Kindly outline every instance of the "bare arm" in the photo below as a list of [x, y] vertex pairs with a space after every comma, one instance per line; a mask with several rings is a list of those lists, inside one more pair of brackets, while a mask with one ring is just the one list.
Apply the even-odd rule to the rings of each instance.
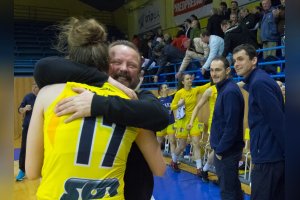
[[201, 98], [198, 102], [193, 111], [192, 116], [188, 125], [187, 124], [187, 128], [189, 131], [192, 127], [194, 121], [199, 111], [203, 106], [209, 99], [211, 95], [212, 90], [210, 89], [212, 88], [208, 88], [203, 94]]
[[42, 102], [43, 90], [41, 90], [38, 95], [36, 100], [31, 119], [28, 131], [27, 140], [25, 170], [26, 168], [26, 174], [29, 179], [36, 179], [40, 177], [41, 177], [41, 171], [43, 163], [44, 149], [43, 128], [44, 120], [43, 111], [44, 111]]
[[165, 165], [164, 159], [162, 155], [161, 150], [154, 133], [151, 131], [142, 129], [135, 141], [141, 151], [151, 170], [155, 176], [163, 176], [165, 172], [166, 168], [166, 163]]

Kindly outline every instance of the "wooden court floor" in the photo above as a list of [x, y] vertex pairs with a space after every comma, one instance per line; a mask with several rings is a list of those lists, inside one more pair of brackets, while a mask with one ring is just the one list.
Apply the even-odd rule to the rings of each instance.
[[[14, 190], [13, 195], [13, 199], [16, 200], [36, 200], [36, 195], [35, 195], [39, 184], [39, 180], [28, 180], [26, 177], [23, 181], [19, 182], [15, 182], [15, 178], [18, 173], [18, 161], [14, 161], [14, 183], [13, 188]], [[190, 173], [195, 174], [196, 171], [195, 168], [190, 166], [183, 163], [180, 166], [181, 169]], [[242, 184], [242, 188], [246, 194], [250, 194], [250, 188], [247, 184]], [[212, 180], [216, 179], [216, 176], [210, 172], [209, 179]], [[170, 163], [170, 158], [166, 157], [165, 156], [165, 160], [166, 164]]]

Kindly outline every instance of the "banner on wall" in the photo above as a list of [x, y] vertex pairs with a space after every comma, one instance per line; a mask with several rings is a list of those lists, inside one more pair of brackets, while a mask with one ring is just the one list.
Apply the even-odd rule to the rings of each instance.
[[146, 5], [144, 8], [140, 8], [138, 12], [138, 32], [141, 33], [157, 28], [160, 26], [160, 5], [158, 0], [156, 0], [151, 3]]
[[198, 18], [202, 18], [210, 15], [210, 12], [212, 8], [212, 0], [174, 0], [173, 14], [175, 23], [177, 25], [183, 24], [184, 20], [188, 18], [193, 14], [197, 16]]

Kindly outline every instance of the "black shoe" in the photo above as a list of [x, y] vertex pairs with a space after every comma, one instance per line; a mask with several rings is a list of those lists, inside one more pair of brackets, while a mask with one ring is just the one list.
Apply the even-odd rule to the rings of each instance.
[[216, 180], [212, 180], [212, 183], [218, 186], [219, 186], [219, 180], [218, 179]]
[[197, 176], [200, 178], [202, 178], [202, 171], [203, 173], [202, 169], [197, 169], [196, 173], [196, 177]]
[[176, 163], [172, 161], [170, 162], [170, 166], [173, 170], [173, 171], [178, 173], [179, 171], [180, 173], [180, 170], [177, 163]]
[[202, 177], [202, 181], [206, 183], [210, 182], [209, 181], [208, 176], [208, 171], [203, 171], [202, 169], [201, 173]]

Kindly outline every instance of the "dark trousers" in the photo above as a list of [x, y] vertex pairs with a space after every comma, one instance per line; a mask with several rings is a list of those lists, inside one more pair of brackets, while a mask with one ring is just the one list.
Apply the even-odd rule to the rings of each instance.
[[284, 200], [285, 198], [285, 177], [284, 173], [285, 169], [285, 165], [284, 161], [280, 161], [282, 162], [269, 163], [257, 164], [254, 165], [251, 175], [251, 200]]
[[22, 135], [21, 146], [19, 158], [19, 169], [23, 171], [24, 173], [25, 171], [25, 163], [26, 147], [26, 142], [27, 138], [28, 126], [23, 126], [22, 131]]
[[241, 189], [241, 184], [239, 179], [238, 170], [238, 165], [240, 158], [241, 160], [242, 153], [240, 150], [239, 152], [235, 152], [229, 155], [224, 156], [220, 161], [214, 154], [214, 163], [216, 170], [217, 175], [219, 180], [219, 184], [221, 192], [221, 199], [224, 200], [242, 200], [243, 198], [243, 193]]

